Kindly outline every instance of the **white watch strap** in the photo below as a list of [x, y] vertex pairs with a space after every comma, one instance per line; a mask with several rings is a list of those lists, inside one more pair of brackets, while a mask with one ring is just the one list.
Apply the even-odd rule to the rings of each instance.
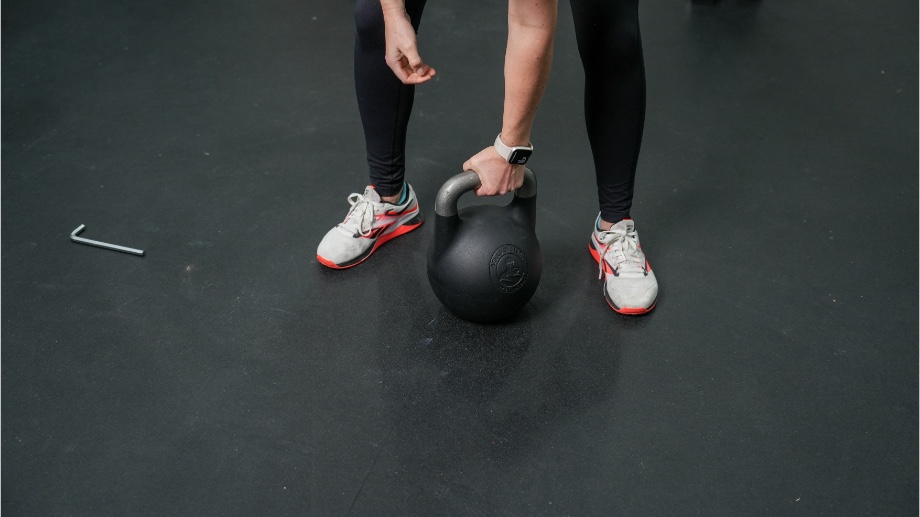
[[532, 152], [533, 148], [532, 142], [527, 146], [520, 146], [510, 147], [504, 144], [501, 139], [501, 134], [499, 133], [495, 140], [494, 144], [493, 144], [497, 152], [506, 160], [508, 160], [512, 152], [516, 148], [530, 149]]

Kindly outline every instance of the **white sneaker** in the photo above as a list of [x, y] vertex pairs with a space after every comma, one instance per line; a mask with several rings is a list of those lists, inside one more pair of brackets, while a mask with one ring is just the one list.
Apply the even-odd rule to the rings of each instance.
[[348, 198], [351, 207], [344, 221], [327, 232], [317, 249], [317, 259], [321, 264], [334, 269], [343, 269], [355, 266], [368, 258], [379, 246], [392, 239], [418, 228], [423, 222], [414, 191], [410, 185], [405, 183], [407, 193], [405, 203], [398, 205], [382, 202], [380, 197], [371, 185], [366, 188], [364, 194], [352, 193]]
[[618, 222], [607, 231], [600, 230], [598, 226], [599, 216], [592, 234], [589, 249], [593, 257], [598, 261], [600, 270], [599, 278], [604, 277], [604, 294], [608, 303], [614, 311], [623, 314], [636, 315], [648, 313], [654, 308], [657, 301], [658, 287], [656, 278], [641, 248], [633, 219], [626, 219]]

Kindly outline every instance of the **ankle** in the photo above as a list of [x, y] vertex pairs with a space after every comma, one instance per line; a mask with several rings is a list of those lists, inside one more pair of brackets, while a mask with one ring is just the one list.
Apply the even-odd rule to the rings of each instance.
[[395, 205], [399, 205], [404, 204], [408, 195], [408, 188], [404, 181], [402, 188], [398, 193], [394, 195], [390, 196], [381, 196], [381, 200], [384, 202]]
[[618, 218], [613, 221], [607, 221], [603, 219], [598, 219], [598, 228], [602, 231], [609, 231], [611, 227], [623, 220], [623, 218]]
[[627, 216], [625, 217], [621, 217], [609, 222], [599, 217], [597, 225], [601, 231], [609, 231], [612, 226], [624, 220], [631, 219]]

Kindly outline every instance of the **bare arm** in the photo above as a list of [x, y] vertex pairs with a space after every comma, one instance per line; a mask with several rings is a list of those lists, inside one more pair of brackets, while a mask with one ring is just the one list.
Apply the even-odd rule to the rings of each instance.
[[556, 25], [557, 7], [557, 0], [510, 0], [508, 17], [509, 33], [504, 67], [505, 87], [502, 140], [507, 145], [528, 145], [530, 141], [530, 133], [539, 103], [545, 90], [549, 76], [553, 52], [553, 38]]
[[[504, 144], [510, 146], [529, 145], [532, 125], [548, 80], [552, 60], [553, 40], [557, 16], [557, 0], [509, 0], [508, 23], [509, 27], [504, 69], [505, 81], [505, 95], [501, 139]], [[480, 195], [502, 195], [522, 185], [524, 167], [509, 164], [490, 146], [468, 160], [464, 165], [464, 170], [474, 170], [479, 174], [482, 184], [476, 193]]]

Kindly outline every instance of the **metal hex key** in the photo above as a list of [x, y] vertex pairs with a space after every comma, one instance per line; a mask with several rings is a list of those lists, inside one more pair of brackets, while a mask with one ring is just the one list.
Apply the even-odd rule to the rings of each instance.
[[77, 235], [85, 229], [85, 225], [82, 224], [72, 232], [70, 236], [71, 240], [75, 242], [126, 253], [140, 256], [144, 256], [144, 252], [145, 251], [126, 247], [78, 237]]

